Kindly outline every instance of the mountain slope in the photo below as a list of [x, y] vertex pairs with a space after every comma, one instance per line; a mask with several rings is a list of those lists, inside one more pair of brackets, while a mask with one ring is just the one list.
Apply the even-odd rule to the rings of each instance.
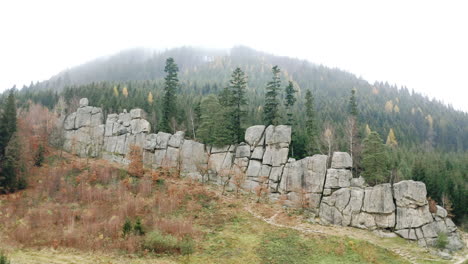
[[[101, 58], [63, 72], [46, 81], [24, 90], [32, 93], [41, 90], [61, 91], [66, 87], [72, 86], [79, 89], [69, 95], [95, 98], [94, 105], [102, 105], [112, 111], [117, 111], [108, 103], [114, 85], [128, 86], [129, 90], [136, 89], [130, 93], [130, 97], [136, 96], [140, 102], [128, 100], [126, 107], [142, 107], [142, 102], [150, 90], [159, 99], [164, 74], [165, 59], [173, 56], [180, 69], [179, 78], [182, 84], [179, 93], [189, 95], [188, 104], [197, 103], [191, 96], [201, 96], [211, 93], [219, 93], [227, 84], [234, 67], [241, 67], [248, 76], [248, 92], [250, 117], [246, 121], [247, 125], [262, 123], [261, 116], [265, 87], [271, 76], [270, 68], [274, 65], [281, 67], [283, 87], [289, 79], [294, 82], [297, 93], [298, 101], [293, 110], [300, 128], [305, 118], [303, 108], [305, 90], [313, 91], [318, 112], [318, 123], [322, 126], [324, 122], [343, 123], [346, 118], [347, 102], [351, 88], [357, 88], [359, 118], [363, 127], [367, 124], [385, 138], [392, 127], [400, 144], [409, 147], [420, 146], [433, 147], [447, 151], [466, 151], [468, 147], [468, 114], [456, 110], [439, 102], [410, 91], [405, 87], [398, 88], [387, 83], [370, 83], [344, 71], [329, 68], [302, 60], [271, 55], [245, 47], [236, 47], [228, 51], [212, 50], [184, 47], [160, 52], [141, 49], [128, 50], [106, 58]], [[107, 89], [106, 93], [90, 94], [95, 88]], [[338, 128], [338, 134], [342, 134], [342, 129]]]

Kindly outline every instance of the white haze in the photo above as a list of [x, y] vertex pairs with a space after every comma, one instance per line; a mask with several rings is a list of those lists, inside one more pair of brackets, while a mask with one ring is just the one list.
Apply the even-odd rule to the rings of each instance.
[[387, 81], [392, 84], [403, 85], [468, 112], [468, 74], [466, 65], [468, 61], [468, 21], [466, 1], [405, 1], [401, 0], [383, 1], [293, 1], [114, 1], [37, 1], [5, 0], [0, 2], [0, 92], [16, 84], [18, 88], [33, 81], [39, 81], [47, 79], [60, 71], [96, 58], [133, 47], [167, 48], [188, 45], [216, 48], [228, 48], [240, 44], [275, 54], [296, 57], [332, 67], [337, 67], [356, 74], [371, 82], [378, 81]]

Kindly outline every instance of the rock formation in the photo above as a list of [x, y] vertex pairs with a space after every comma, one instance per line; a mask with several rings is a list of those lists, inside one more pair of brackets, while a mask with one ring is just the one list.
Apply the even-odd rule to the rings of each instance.
[[244, 142], [237, 145], [225, 146], [208, 146], [193, 140], [186, 140], [182, 131], [172, 134], [161, 132], [151, 134], [150, 125], [142, 109], [134, 109], [118, 114], [109, 114], [104, 124], [101, 108], [88, 106], [88, 100], [83, 98], [77, 111], [69, 115], [64, 121], [65, 137], [64, 149], [83, 157], [87, 156], [98, 157], [128, 165], [127, 155], [132, 145], [139, 146], [143, 151], [143, 162], [147, 167], [155, 169], [162, 167], [177, 169], [183, 176], [216, 183], [225, 182], [232, 175], [238, 173], [246, 174], [243, 189], [252, 191], [259, 186], [266, 187], [271, 199], [286, 198], [285, 205], [306, 207], [320, 217], [321, 224], [332, 224], [374, 230], [393, 232], [406, 239], [417, 241], [422, 246], [434, 245], [440, 233], [445, 233], [448, 237], [447, 249], [458, 250], [464, 246], [456, 227], [443, 207], [438, 206], [435, 213], [429, 212], [425, 183], [412, 181], [402, 181], [392, 185], [388, 183], [367, 187], [363, 178], [353, 178], [351, 170], [352, 162], [350, 155], [344, 152], [333, 152], [331, 167], [327, 169], [328, 159], [327, 155], [316, 155], [299, 160], [288, 158], [289, 148], [291, 141], [291, 127], [282, 125], [274, 126], [257, 125], [247, 128]]

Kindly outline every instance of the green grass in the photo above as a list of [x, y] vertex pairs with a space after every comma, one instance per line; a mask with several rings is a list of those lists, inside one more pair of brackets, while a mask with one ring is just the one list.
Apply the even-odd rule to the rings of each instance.
[[391, 252], [363, 241], [358, 241], [341, 237], [336, 237], [312, 235], [304, 235], [292, 229], [277, 228], [244, 213], [238, 213], [231, 215], [226, 222], [215, 230], [211, 230], [199, 244], [194, 254], [187, 258], [177, 258], [177, 262], [188, 263], [221, 263], [241, 263], [284, 264], [322, 263], [408, 263]]

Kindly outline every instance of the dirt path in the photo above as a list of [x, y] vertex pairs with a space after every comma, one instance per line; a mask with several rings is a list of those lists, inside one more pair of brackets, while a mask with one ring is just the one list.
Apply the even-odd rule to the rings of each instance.
[[[279, 223], [277, 220], [282, 213], [282, 211], [278, 211], [269, 217], [265, 217], [255, 212], [250, 205], [244, 207], [246, 211], [256, 218], [276, 227], [287, 228], [293, 229], [305, 233], [317, 234], [348, 237], [369, 242], [374, 245], [384, 248], [391, 251], [410, 263], [455, 263], [459, 264], [463, 263], [468, 259], [465, 250], [457, 255], [450, 261], [444, 260], [431, 254], [428, 249], [420, 247], [415, 243], [398, 238], [383, 238], [372, 232], [351, 227], [331, 226], [323, 226], [323, 225], [292, 221], [292, 223]], [[466, 234], [464, 234], [465, 242], [466, 240]]]

